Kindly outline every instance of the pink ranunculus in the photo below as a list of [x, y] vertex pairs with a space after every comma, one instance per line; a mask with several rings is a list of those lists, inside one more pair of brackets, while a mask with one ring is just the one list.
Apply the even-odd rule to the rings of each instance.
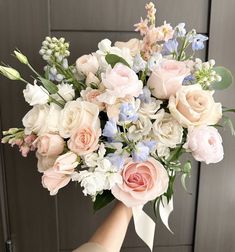
[[126, 206], [131, 207], [141, 205], [143, 205], [149, 201], [152, 200], [166, 192], [168, 187], [169, 178], [166, 170], [160, 162], [151, 157], [147, 161], [143, 162], [134, 162], [130, 159], [127, 160], [125, 166], [121, 172], [123, 179], [123, 184], [116, 184], [112, 189], [112, 194], [119, 200], [123, 202]]
[[153, 96], [160, 99], [169, 99], [170, 96], [173, 95], [181, 88], [184, 78], [190, 74], [190, 70], [186, 65], [184, 62], [180, 62], [175, 60], [164, 60], [160, 66], [155, 69], [154, 70], [150, 76], [149, 80], [148, 80], [147, 84], [150, 89]]
[[91, 127], [87, 126], [88, 127], [84, 126], [84, 127], [79, 128], [74, 131], [69, 141], [68, 142], [68, 148], [79, 155], [84, 155], [92, 152], [98, 149], [98, 146], [99, 138], [101, 135], [101, 129], [95, 129]]
[[39, 137], [35, 140], [34, 144], [37, 149], [37, 152], [42, 156], [57, 156], [63, 152], [64, 148], [64, 140], [59, 135], [55, 134], [50, 134], [48, 133]]
[[120, 63], [117, 63], [112, 70], [111, 66], [107, 68], [106, 72], [101, 75], [102, 79], [102, 82], [106, 89], [105, 92], [98, 97], [99, 101], [104, 102], [108, 104], [114, 104], [118, 98], [123, 98], [127, 96], [138, 97], [142, 92], [143, 84], [141, 80], [139, 80], [137, 75], [133, 70], [126, 66]]
[[42, 177], [42, 185], [50, 191], [50, 195], [54, 195], [57, 194], [58, 190], [65, 186], [70, 182], [72, 174], [74, 174], [74, 170], [77, 166], [78, 164], [77, 160], [77, 156], [75, 153], [69, 152], [63, 155], [62, 155], [57, 158], [53, 167], [48, 169], [49, 170], [44, 171], [44, 175]]
[[222, 142], [222, 138], [219, 133], [217, 129], [211, 126], [201, 126], [199, 127], [190, 127], [188, 130], [187, 140], [184, 146], [184, 148], [185, 148], [192, 152], [193, 157], [198, 161], [202, 161], [206, 163], [207, 164], [220, 162], [223, 158], [224, 154]]

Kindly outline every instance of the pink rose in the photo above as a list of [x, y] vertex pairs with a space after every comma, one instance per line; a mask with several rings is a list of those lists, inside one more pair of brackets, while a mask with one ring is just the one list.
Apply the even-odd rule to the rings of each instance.
[[123, 178], [123, 184], [116, 184], [112, 189], [112, 194], [119, 200], [123, 202], [126, 206], [131, 207], [141, 205], [143, 205], [149, 201], [154, 199], [167, 191], [169, 178], [167, 172], [161, 163], [154, 159], [155, 158], [150, 157], [147, 161], [140, 163], [134, 162], [130, 159], [128, 159], [121, 173]]
[[100, 112], [101, 111], [105, 109], [105, 104], [101, 102], [98, 101], [97, 97], [103, 93], [101, 90], [97, 89], [93, 89], [89, 87], [87, 87], [86, 90], [82, 90], [81, 92], [81, 96], [84, 100], [89, 102], [92, 103], [96, 104], [99, 108]]
[[90, 72], [94, 74], [98, 71], [99, 67], [99, 64], [97, 59], [95, 55], [89, 54], [91, 55], [84, 55], [77, 59], [76, 64], [76, 68], [78, 72], [78, 73], [83, 74], [87, 76]]
[[217, 129], [211, 126], [202, 126], [198, 127], [194, 127], [196, 128], [190, 127], [188, 130], [187, 141], [184, 146], [184, 148], [185, 148], [192, 152], [193, 157], [198, 161], [202, 161], [206, 163], [207, 164], [220, 162], [223, 158], [224, 154], [222, 143], [222, 139]]
[[155, 69], [150, 76], [149, 80], [148, 80], [147, 84], [150, 89], [153, 96], [160, 99], [168, 99], [171, 95], [175, 95], [176, 92], [181, 88], [184, 78], [190, 74], [190, 70], [186, 65], [184, 62], [180, 62], [175, 60], [164, 60], [160, 66]]
[[69, 141], [68, 142], [68, 148], [79, 155], [84, 155], [92, 152], [98, 149], [98, 146], [99, 138], [101, 135], [101, 129], [95, 129], [91, 127], [87, 126], [89, 127], [84, 127], [76, 129], [73, 133]]
[[58, 190], [63, 187], [67, 185], [70, 182], [72, 174], [74, 174], [74, 170], [77, 166], [78, 164], [77, 159], [77, 155], [71, 152], [65, 153], [67, 154], [62, 155], [57, 158], [53, 167], [48, 169], [49, 170], [44, 171], [44, 175], [42, 177], [42, 183], [43, 187], [48, 189], [50, 191], [50, 195], [54, 195], [57, 194]]
[[48, 133], [37, 138], [34, 143], [35, 147], [37, 148], [37, 152], [42, 156], [57, 156], [63, 152], [64, 148], [64, 140], [59, 135], [55, 134], [50, 134]]
[[102, 73], [101, 78], [102, 76], [102, 82], [106, 89], [105, 92], [98, 97], [99, 101], [104, 102], [108, 104], [114, 104], [117, 98], [123, 98], [127, 96], [138, 97], [142, 92], [142, 90], [143, 84], [141, 80], [139, 80], [137, 75], [133, 70], [126, 66], [120, 63], [119, 63], [114, 66], [114, 68], [108, 67], [105, 73]]

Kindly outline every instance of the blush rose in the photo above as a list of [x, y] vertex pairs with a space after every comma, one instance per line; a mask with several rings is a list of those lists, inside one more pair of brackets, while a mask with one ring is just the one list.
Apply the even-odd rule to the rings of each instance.
[[123, 180], [123, 184], [116, 184], [112, 189], [112, 194], [119, 200], [123, 202], [126, 206], [131, 207], [143, 205], [149, 201], [152, 200], [166, 192], [168, 186], [169, 178], [167, 172], [161, 163], [154, 159], [155, 158], [150, 157], [147, 161], [143, 162], [133, 162], [132, 159], [128, 159], [121, 173]]

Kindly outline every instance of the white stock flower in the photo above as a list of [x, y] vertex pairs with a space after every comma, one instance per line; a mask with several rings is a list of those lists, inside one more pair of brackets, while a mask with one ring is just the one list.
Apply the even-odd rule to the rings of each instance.
[[144, 137], [142, 136], [146, 136], [150, 133], [152, 126], [151, 120], [146, 116], [139, 114], [139, 117], [137, 121], [133, 123], [129, 129], [128, 130], [128, 138], [132, 140], [137, 141]]
[[34, 84], [34, 85], [28, 83], [26, 86], [26, 89], [23, 90], [23, 94], [26, 102], [28, 102], [31, 106], [38, 105], [42, 105], [48, 103], [49, 98], [49, 94], [47, 90], [44, 87], [40, 86], [37, 85], [37, 81], [35, 79]]
[[182, 126], [178, 123], [179, 122], [170, 115], [172, 114], [167, 113], [162, 109], [157, 113], [155, 122], [153, 124], [153, 134], [157, 141], [159, 141], [166, 146], [172, 148], [176, 147], [176, 145], [181, 143], [183, 134], [183, 130]]
[[143, 115], [149, 117], [151, 119], [156, 119], [157, 116], [156, 115], [157, 112], [160, 108], [161, 103], [162, 105], [162, 101], [156, 99], [152, 97], [150, 102], [148, 103], [146, 103], [142, 102], [140, 108], [138, 112]]

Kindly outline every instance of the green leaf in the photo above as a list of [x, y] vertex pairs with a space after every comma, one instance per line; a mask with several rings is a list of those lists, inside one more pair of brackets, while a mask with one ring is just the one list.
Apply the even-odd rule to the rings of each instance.
[[225, 109], [224, 108], [223, 113], [228, 112], [230, 112], [235, 113], [235, 109]]
[[215, 67], [214, 69], [219, 76], [221, 76], [222, 80], [220, 82], [216, 82], [212, 83], [211, 88], [217, 90], [222, 90], [228, 88], [233, 82], [233, 76], [231, 72], [227, 69], [225, 67], [217, 66], [219, 67]]
[[232, 135], [235, 136], [235, 131], [233, 123], [231, 119], [227, 116], [223, 116], [224, 121], [223, 122], [223, 126], [228, 126], [230, 128], [231, 132]]
[[108, 64], [109, 64], [113, 67], [112, 68], [118, 63], [121, 63], [129, 67], [131, 66], [126, 62], [126, 60], [119, 56], [114, 54], [107, 54], [105, 58]]
[[93, 205], [93, 208], [95, 212], [99, 210], [107, 205], [115, 199], [115, 198], [112, 194], [110, 190], [104, 190], [102, 194], [98, 194], [96, 197], [96, 199]]
[[172, 162], [178, 160], [181, 155], [184, 151], [182, 148], [182, 146], [178, 147], [171, 151], [169, 157], [167, 159], [168, 162]]
[[188, 160], [183, 166], [182, 168], [182, 172], [186, 174], [191, 174], [192, 166], [191, 161]]
[[42, 77], [39, 77], [39, 78], [41, 82], [45, 88], [50, 94], [54, 94], [58, 92], [58, 88], [56, 84], [55, 84], [49, 80], [46, 79]]
[[174, 192], [174, 182], [176, 177], [174, 174], [173, 176], [169, 176], [169, 182], [167, 192], [164, 194], [167, 198], [168, 202], [169, 202]]

